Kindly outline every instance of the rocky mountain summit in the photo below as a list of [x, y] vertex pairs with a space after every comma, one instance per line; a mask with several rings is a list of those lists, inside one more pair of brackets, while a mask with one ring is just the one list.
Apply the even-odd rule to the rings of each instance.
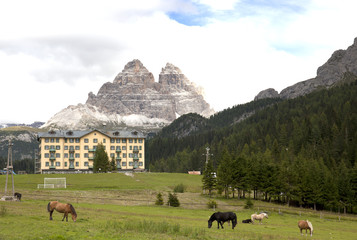
[[275, 90], [270, 88], [262, 91], [257, 95], [255, 99], [278, 97], [285, 99], [289, 99], [294, 98], [308, 94], [318, 89], [323, 88], [327, 88], [332, 87], [342, 82], [347, 82], [352, 80], [357, 79], [357, 38], [355, 38], [353, 44], [345, 50], [338, 50], [334, 52], [327, 62], [318, 68], [316, 77], [303, 81], [297, 83], [282, 90], [279, 95], [272, 94]]
[[159, 76], [159, 82], [155, 82], [153, 74], [147, 70], [143, 64], [138, 60], [133, 60], [125, 65], [123, 71], [118, 74], [112, 82], [108, 82], [103, 85], [95, 96], [91, 91], [85, 104], [79, 104], [75, 106], [70, 106], [56, 114], [43, 126], [45, 127], [79, 129], [85, 129], [89, 127], [97, 127], [98, 125], [121, 126], [138, 126], [150, 128], [160, 127], [171, 122], [181, 115], [189, 113], [197, 113], [206, 117], [214, 113], [207, 102], [203, 98], [201, 89], [197, 87], [191, 82], [187, 78], [177, 67], [169, 63], [162, 70]]

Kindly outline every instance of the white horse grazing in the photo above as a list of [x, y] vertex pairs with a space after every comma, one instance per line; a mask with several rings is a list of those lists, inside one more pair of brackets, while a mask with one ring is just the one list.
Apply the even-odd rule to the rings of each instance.
[[259, 221], [261, 225], [261, 222], [265, 217], [268, 218], [268, 214], [267, 213], [255, 214], [257, 213], [251, 215], [252, 224], [254, 224], [254, 220], [259, 220]]
[[307, 231], [309, 228], [311, 237], [313, 233], [313, 227], [310, 221], [306, 220], [307, 221], [301, 220], [298, 222], [298, 226], [300, 230], [301, 235], [303, 235], [302, 230], [305, 229], [306, 233], [307, 236]]

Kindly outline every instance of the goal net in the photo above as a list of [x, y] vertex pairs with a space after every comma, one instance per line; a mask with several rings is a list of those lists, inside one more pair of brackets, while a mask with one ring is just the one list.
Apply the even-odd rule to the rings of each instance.
[[51, 188], [51, 185], [53, 185], [53, 188], [66, 188], [66, 178], [44, 178], [44, 184], [44, 188], [46, 188], [45, 186], [48, 186], [48, 188]]
[[54, 188], [54, 184], [38, 184], [38, 189], [41, 188]]

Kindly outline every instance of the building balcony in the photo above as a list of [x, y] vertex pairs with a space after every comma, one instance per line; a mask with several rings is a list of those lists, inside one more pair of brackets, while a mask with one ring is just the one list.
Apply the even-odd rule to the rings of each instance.
[[138, 153], [139, 151], [139, 149], [133, 149], [133, 153]]
[[50, 148], [49, 151], [52, 152], [56, 152], [56, 149], [54, 148]]
[[75, 152], [75, 150], [73, 149], [69, 149], [69, 152]]
[[139, 159], [139, 157], [133, 157], [134, 162], [135, 161], [138, 161]]
[[119, 153], [121, 152], [121, 149], [116, 149], [116, 152]]
[[75, 169], [75, 167], [73, 166], [69, 166], [69, 169]]
[[122, 158], [121, 157], [117, 157], [114, 159], [118, 160], [122, 160]]
[[49, 169], [56, 169], [56, 167], [54, 166], [50, 166]]
[[97, 150], [95, 149], [88, 149], [89, 152], [95, 152]]
[[69, 160], [73, 160], [72, 161], [76, 159], [73, 157], [69, 157]]
[[57, 159], [55, 157], [52, 157], [48, 158], [52, 161]]
[[88, 157], [89, 160], [94, 160], [94, 156], [90, 156], [92, 157]]

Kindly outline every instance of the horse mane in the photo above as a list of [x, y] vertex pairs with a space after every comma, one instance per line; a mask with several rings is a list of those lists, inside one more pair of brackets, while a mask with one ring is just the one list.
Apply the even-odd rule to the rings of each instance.
[[313, 231], [313, 227], [310, 221], [306, 220], [306, 221], [308, 225], [311, 230], [312, 231]]
[[73, 205], [68, 203], [68, 204], [70, 207], [72, 214], [76, 216], [77, 218], [77, 214], [73, 206]]
[[50, 206], [51, 202], [49, 202], [47, 206], [47, 209], [49, 213], [50, 211]]

